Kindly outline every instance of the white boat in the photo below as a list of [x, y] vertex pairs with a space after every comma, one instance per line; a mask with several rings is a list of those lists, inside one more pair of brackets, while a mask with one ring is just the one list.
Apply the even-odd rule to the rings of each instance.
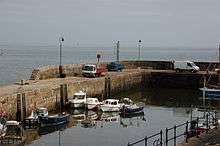
[[90, 110], [95, 109], [93, 110], [98, 110], [100, 106], [100, 103], [98, 99], [96, 98], [87, 98], [86, 101], [86, 108]]
[[108, 99], [104, 100], [102, 104], [101, 103], [100, 107], [103, 112], [110, 112], [119, 111], [120, 109], [120, 107], [119, 100], [115, 99]]
[[76, 108], [85, 107], [86, 101], [86, 93], [82, 91], [80, 91], [75, 93], [74, 93], [73, 97], [72, 97], [68, 99], [71, 107]]
[[6, 125], [5, 125], [1, 123], [0, 124], [0, 137], [5, 136], [7, 128]]

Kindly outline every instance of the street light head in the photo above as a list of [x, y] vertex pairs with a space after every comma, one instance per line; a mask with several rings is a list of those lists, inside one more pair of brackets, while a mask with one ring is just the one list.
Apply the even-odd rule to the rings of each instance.
[[60, 42], [63, 42], [65, 40], [63, 39], [65, 38], [61, 37], [59, 39]]

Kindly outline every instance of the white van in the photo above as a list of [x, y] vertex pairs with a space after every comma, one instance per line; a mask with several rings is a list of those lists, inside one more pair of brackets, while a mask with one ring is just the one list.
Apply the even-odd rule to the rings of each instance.
[[176, 72], [187, 71], [193, 72], [197, 72], [201, 69], [192, 62], [190, 61], [174, 61], [174, 69]]

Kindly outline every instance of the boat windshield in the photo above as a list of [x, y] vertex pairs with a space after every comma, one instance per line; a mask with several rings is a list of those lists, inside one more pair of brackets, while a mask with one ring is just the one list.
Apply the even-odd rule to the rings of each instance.
[[117, 105], [117, 101], [115, 101], [110, 104], [112, 105]]
[[90, 71], [94, 71], [94, 67], [92, 66], [83, 66], [82, 70]]
[[72, 98], [77, 99], [84, 99], [85, 97], [85, 95], [74, 95], [74, 97]]
[[43, 115], [47, 113], [47, 110], [45, 109], [37, 109], [37, 111], [36, 111], [38, 115]]

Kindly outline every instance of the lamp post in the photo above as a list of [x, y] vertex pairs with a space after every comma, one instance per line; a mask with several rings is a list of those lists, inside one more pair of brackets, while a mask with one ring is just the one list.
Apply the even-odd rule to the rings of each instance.
[[138, 59], [140, 62], [140, 52], [141, 44], [141, 40], [139, 40], [138, 43]]
[[220, 43], [219, 45], [219, 64], [220, 62]]
[[119, 53], [120, 43], [121, 42], [117, 41], [116, 46], [117, 49], [116, 54], [116, 61], [119, 62]]
[[62, 43], [64, 40], [64, 38], [62, 37], [60, 37], [59, 40], [60, 54], [60, 58], [59, 71], [59, 77], [63, 77], [62, 63]]

